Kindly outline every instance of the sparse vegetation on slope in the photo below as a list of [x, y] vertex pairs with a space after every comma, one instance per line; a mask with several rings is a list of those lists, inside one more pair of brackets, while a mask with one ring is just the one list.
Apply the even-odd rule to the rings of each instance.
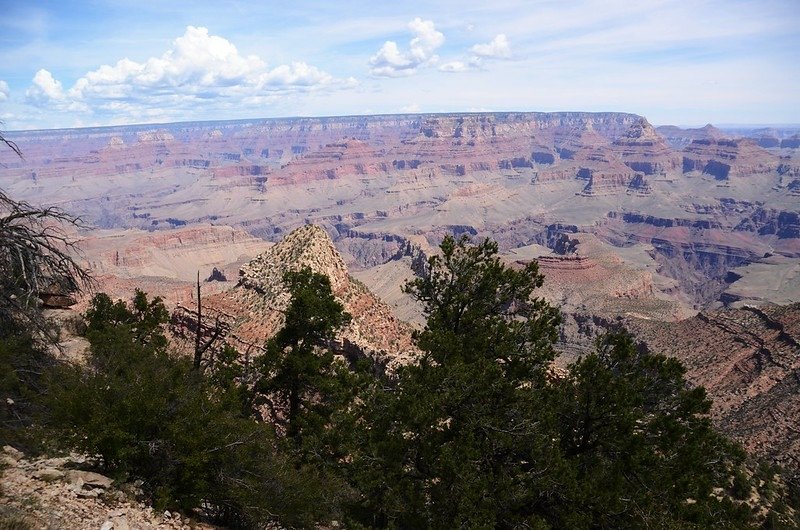
[[[155, 506], [199, 514], [235, 528], [260, 528], [273, 523], [289, 528], [308, 528], [337, 521], [353, 528], [731, 528], [788, 528], [798, 524], [792, 497], [773, 472], [748, 470], [743, 452], [711, 427], [705, 390], [689, 387], [679, 361], [639, 351], [626, 335], [609, 335], [590, 353], [560, 372], [552, 367], [559, 315], [557, 310], [534, 295], [543, 280], [535, 261], [517, 270], [499, 261], [497, 244], [446, 237], [422, 276], [406, 285], [406, 290], [424, 305], [428, 325], [414, 336], [422, 357], [380, 378], [338, 359], [334, 332], [349, 321], [325, 276], [305, 268], [282, 276], [289, 297], [284, 328], [268, 342], [264, 359], [246, 362], [229, 346], [194, 371], [190, 360], [171, 351], [163, 327], [168, 315], [161, 301], [138, 291], [131, 304], [96, 295], [86, 316], [91, 347], [84, 365], [55, 364], [32, 383], [21, 378], [2, 379], [4, 395], [40, 395], [37, 432], [56, 448], [78, 450], [98, 458], [107, 473], [122, 481], [138, 479]], [[0, 358], [14, 370], [30, 347], [7, 336], [0, 348], [24, 354]]]

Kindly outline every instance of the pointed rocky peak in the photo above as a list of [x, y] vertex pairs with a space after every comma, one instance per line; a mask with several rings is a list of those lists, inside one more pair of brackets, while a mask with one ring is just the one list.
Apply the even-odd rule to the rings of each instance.
[[[361, 283], [349, 277], [343, 260], [325, 230], [316, 225], [305, 225], [291, 232], [281, 241], [240, 268], [240, 282], [232, 289], [205, 297], [203, 301], [203, 311], [207, 322], [218, 322], [223, 331], [221, 340], [242, 352], [261, 353], [266, 340], [284, 327], [285, 312], [290, 302], [290, 294], [283, 281], [283, 273], [306, 266], [330, 278], [334, 295], [352, 317], [351, 322], [339, 331], [334, 346], [336, 350], [349, 358], [370, 358], [382, 369], [392, 370], [397, 366], [410, 362], [417, 351], [413, 344], [410, 326], [397, 319], [390, 307], [376, 297]], [[194, 336], [192, 331], [196, 316], [191, 308], [179, 306], [172, 318], [172, 329], [176, 336], [186, 339]]]
[[309, 267], [312, 271], [324, 274], [330, 278], [334, 293], [339, 293], [346, 289], [349, 281], [344, 261], [326, 231], [317, 225], [306, 225], [292, 231], [281, 241], [246, 264], [241, 268], [239, 284], [244, 287], [251, 288], [268, 295], [278, 295], [284, 291], [282, 277], [286, 271]]
[[729, 136], [725, 133], [711, 124], [709, 123], [704, 126], [704, 127], [696, 129], [687, 129], [687, 131], [695, 133], [695, 139], [708, 140], [717, 140], [729, 138]]

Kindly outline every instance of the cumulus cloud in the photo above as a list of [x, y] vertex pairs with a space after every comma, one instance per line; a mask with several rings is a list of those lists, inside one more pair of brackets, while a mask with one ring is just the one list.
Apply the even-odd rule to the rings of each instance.
[[141, 63], [125, 58], [112, 65], [103, 65], [79, 78], [68, 91], [46, 69], [39, 70], [26, 94], [27, 101], [35, 105], [74, 110], [81, 107], [119, 114], [128, 112], [146, 115], [149, 109], [159, 109], [166, 105], [177, 107], [213, 101], [242, 102], [269, 95], [303, 92], [324, 88], [337, 88], [353, 86], [356, 82], [353, 78], [339, 79], [303, 61], [270, 67], [257, 55], [242, 55], [232, 43], [222, 37], [210, 34], [206, 28], [189, 26], [183, 35], [175, 40], [170, 48], [159, 57], [152, 57]]
[[435, 52], [445, 41], [444, 35], [436, 29], [433, 21], [423, 20], [418, 17], [409, 23], [408, 27], [415, 36], [410, 40], [408, 51], [401, 51], [396, 42], [392, 41], [386, 41], [376, 54], [369, 59], [370, 70], [373, 75], [387, 77], [398, 77], [412, 75], [421, 67], [434, 64], [439, 60]]
[[0, 80], [0, 101], [5, 101], [8, 99], [10, 92], [9, 85], [4, 80]]
[[438, 69], [443, 72], [454, 73], [462, 73], [480, 69], [486, 61], [510, 58], [512, 54], [510, 44], [505, 34], [498, 34], [493, 40], [487, 43], [477, 44], [473, 45], [469, 50], [470, 54], [469, 58], [465, 60], [456, 60], [441, 64]]
[[505, 34], [498, 34], [491, 42], [483, 44], [476, 44], [469, 50], [476, 56], [482, 58], [502, 59], [511, 57], [511, 51], [510, 44]]
[[65, 96], [62, 85], [59, 81], [55, 80], [50, 72], [44, 69], [39, 69], [32, 80], [32, 86], [26, 92], [26, 97], [35, 102], [46, 102], [52, 100], [63, 100]]

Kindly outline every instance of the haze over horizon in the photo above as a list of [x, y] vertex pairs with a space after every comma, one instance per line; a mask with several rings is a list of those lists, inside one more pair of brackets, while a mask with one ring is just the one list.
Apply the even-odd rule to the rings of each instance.
[[303, 116], [492, 111], [616, 111], [641, 114], [653, 123], [698, 126], [706, 124], [799, 124], [800, 62], [800, 7], [792, 0], [682, 2], [671, 0], [635, 4], [589, 0], [558, 2], [417, 2], [387, 5], [355, 1], [335, 3], [301, 2], [293, 6], [175, 2], [152, 5], [110, 0], [95, 2], [25, 2], [9, 0], [1, 23], [0, 118], [8, 130]]

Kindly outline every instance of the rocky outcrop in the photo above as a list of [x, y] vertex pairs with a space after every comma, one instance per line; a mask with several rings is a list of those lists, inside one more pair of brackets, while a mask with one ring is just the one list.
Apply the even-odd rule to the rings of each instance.
[[660, 126], [656, 128], [656, 132], [663, 137], [672, 148], [677, 149], [682, 149], [691, 143], [695, 140], [715, 140], [728, 138], [727, 134], [710, 124], [701, 128], [691, 129], [685, 129], [674, 126]]
[[800, 413], [800, 304], [790, 306], [754, 307], [703, 312], [692, 318], [675, 323], [631, 322], [631, 328], [650, 350], [674, 356], [681, 360], [688, 369], [687, 376], [693, 384], [704, 386], [713, 400], [712, 417], [716, 425], [751, 451], [800, 472], [800, 429], [796, 423]]
[[759, 147], [756, 141], [747, 139], [729, 140], [724, 139], [712, 140], [695, 140], [683, 150], [683, 158], [682, 167], [684, 173], [699, 172], [712, 176], [717, 180], [723, 181], [731, 178], [744, 177], [772, 172], [777, 168], [777, 157]]
[[625, 134], [615, 140], [612, 145], [612, 152], [619, 156], [623, 163], [634, 171], [646, 175], [664, 175], [680, 166], [680, 158], [667, 144], [663, 137], [659, 135], [646, 119], [642, 118], [638, 122], [634, 123]]
[[800, 148], [800, 134], [796, 134], [789, 138], [782, 139], [780, 145], [781, 148], [796, 149]]
[[0, 526], [11, 529], [44, 528], [56, 528], [66, 530], [98, 529], [103, 530], [187, 530], [191, 528], [201, 530], [213, 530], [212, 526], [192, 520], [176, 512], [157, 513], [140, 499], [144, 497], [136, 483], [114, 485], [112, 479], [101, 474], [76, 468], [84, 467], [89, 463], [85, 457], [76, 455], [52, 458], [31, 458], [10, 446], [5, 446], [0, 454], [0, 469], [2, 488], [0, 492]]
[[[378, 299], [362, 284], [349, 275], [345, 264], [327, 233], [319, 226], [307, 225], [290, 233], [280, 242], [241, 267], [238, 284], [232, 289], [203, 298], [203, 311], [208, 328], [202, 333], [211, 335], [211, 325], [223, 328], [223, 340], [247, 355], [261, 354], [265, 341], [283, 327], [285, 310], [291, 297], [282, 280], [284, 272], [307, 267], [330, 278], [333, 293], [353, 317], [351, 323], [338, 334], [334, 348], [349, 358], [367, 357], [373, 361], [378, 369], [393, 370], [396, 366], [410, 361], [416, 353], [411, 340], [411, 329], [393, 315], [391, 309]], [[176, 336], [193, 340], [196, 314], [193, 308], [180, 305], [173, 314], [171, 327]]]
[[774, 235], [781, 239], [793, 239], [800, 238], [800, 213], [796, 212], [780, 211], [773, 209], [758, 208], [754, 213], [742, 221], [733, 229], [737, 231], [743, 231], [756, 232], [761, 235]]

